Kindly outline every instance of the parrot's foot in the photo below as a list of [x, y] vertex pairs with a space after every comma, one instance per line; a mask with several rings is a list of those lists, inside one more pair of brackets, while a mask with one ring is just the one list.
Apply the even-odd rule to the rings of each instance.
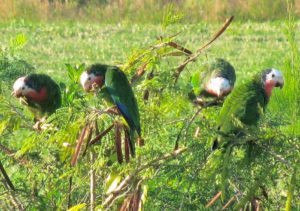
[[207, 101], [205, 99], [198, 97], [192, 102], [197, 106], [200, 106], [206, 108], [206, 107], [217, 106], [222, 104], [224, 100], [223, 98], [217, 98], [213, 100]]
[[116, 106], [112, 106], [114, 107], [111, 107], [105, 110], [106, 113], [117, 115], [120, 115], [118, 108]]
[[195, 105], [204, 106], [205, 102], [203, 98], [197, 97], [193, 102]]
[[45, 123], [46, 119], [46, 117], [43, 117], [43, 118], [37, 121], [36, 122], [34, 126], [33, 127], [34, 130], [40, 131], [48, 129], [51, 125], [52, 124], [47, 124]]

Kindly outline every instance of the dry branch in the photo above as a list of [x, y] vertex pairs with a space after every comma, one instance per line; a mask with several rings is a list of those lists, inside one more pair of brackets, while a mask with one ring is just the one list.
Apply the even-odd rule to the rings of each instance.
[[234, 18], [234, 16], [231, 16], [230, 18], [226, 20], [221, 29], [217, 31], [212, 38], [212, 39], [198, 49], [195, 54], [192, 55], [188, 58], [180, 65], [175, 69], [177, 69], [174, 76], [175, 76], [175, 83], [176, 83], [181, 73], [189, 62], [196, 60], [195, 59], [203, 52], [201, 51], [207, 48], [219, 37], [220, 37], [230, 24]]
[[117, 159], [120, 164], [123, 163], [122, 145], [121, 132], [121, 127], [122, 127], [120, 123], [116, 122], [115, 123], [114, 125], [115, 129], [115, 144], [117, 156]]
[[75, 151], [72, 158], [71, 162], [71, 166], [75, 166], [75, 165], [77, 162], [81, 149], [84, 139], [86, 132], [88, 128], [88, 125], [86, 125], [83, 129], [81, 133], [80, 137], [76, 146]]
[[15, 191], [15, 188], [8, 175], [2, 164], [1, 160], [0, 162], [0, 170], [4, 179], [5, 179], [5, 181], [8, 185], [10, 188], [11, 189], [14, 191]]
[[227, 209], [230, 204], [236, 199], [236, 196], [232, 196], [234, 197], [231, 197], [229, 201], [222, 207], [222, 211], [223, 210]]
[[107, 133], [111, 131], [114, 126], [114, 124], [111, 125], [111, 126], [106, 129], [98, 135], [91, 141], [90, 140], [90, 144], [88, 145], [92, 145], [96, 143], [102, 139]]
[[195, 119], [199, 114], [202, 110], [203, 109], [208, 107], [213, 106], [218, 102], [218, 99], [215, 100], [210, 102], [202, 105], [203, 106], [198, 107], [198, 109], [197, 110], [189, 120], [187, 124], [182, 127], [178, 135], [177, 134], [177, 138], [175, 144], [174, 150], [177, 150], [179, 146], [179, 141], [181, 137], [182, 133], [185, 127], [185, 135], [184, 135], [185, 137], [188, 133], [188, 131], [191, 125]]
[[[157, 39], [162, 42], [161, 43], [151, 46], [143, 53], [136, 58], [135, 59], [135, 60], [131, 62], [128, 66], [132, 66], [142, 59], [143, 58], [148, 54], [149, 54], [152, 52], [167, 46], [171, 47], [179, 51], [174, 52], [171, 52], [169, 56], [174, 56], [171, 54], [176, 54], [181, 53], [180, 56], [184, 55], [189, 56], [193, 54], [189, 49], [185, 48], [177, 43], [173, 41], [169, 41], [171, 39], [178, 35], [180, 33], [177, 33], [173, 35], [166, 38], [168, 41], [162, 41], [165, 39], [161, 36], [160, 35]], [[146, 71], [146, 68], [149, 62], [148, 60], [147, 62], [145, 62], [137, 69], [136, 74], [132, 77], [131, 82], [132, 83], [136, 82], [139, 78], [143, 76]], [[167, 54], [163, 56], [168, 56], [168, 54]], [[127, 68], [126, 66], [125, 69]]]
[[222, 191], [219, 191], [209, 202], [206, 206], [206, 208], [208, 208], [212, 206], [218, 198], [222, 195]]
[[128, 130], [125, 128], [124, 131], [124, 143], [125, 155], [125, 159], [127, 163], [130, 161], [130, 154], [129, 143], [130, 139]]
[[16, 159], [15, 154], [16, 152], [13, 150], [12, 150], [1, 144], [0, 145], [0, 150], [4, 152], [7, 156], [11, 157], [15, 160], [24, 165], [29, 163], [29, 161], [27, 159], [19, 157], [17, 158]]

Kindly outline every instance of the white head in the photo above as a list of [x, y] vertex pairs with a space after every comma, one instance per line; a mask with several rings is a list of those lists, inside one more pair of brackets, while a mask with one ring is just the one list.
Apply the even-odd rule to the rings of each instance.
[[263, 75], [264, 79], [264, 82], [265, 84], [270, 83], [274, 84], [275, 87], [278, 87], [282, 88], [284, 84], [284, 80], [282, 72], [279, 70], [273, 68], [271, 69], [270, 69], [266, 71], [264, 77]]
[[33, 90], [33, 89], [29, 87], [26, 83], [26, 77], [20, 77], [22, 78], [18, 78], [15, 82], [13, 86], [13, 90], [12, 95], [14, 95], [14, 96], [19, 98], [20, 97], [25, 96], [29, 93], [35, 90]]
[[96, 85], [97, 87], [98, 82], [99, 78], [98, 80], [99, 77], [98, 77], [93, 73], [88, 74], [86, 71], [82, 73], [80, 77], [80, 82], [85, 91], [89, 91], [93, 89], [94, 87], [92, 86]]
[[263, 72], [262, 79], [265, 91], [266, 94], [270, 97], [272, 93], [272, 91], [274, 87], [278, 87], [282, 88], [284, 84], [284, 81], [282, 72], [273, 68], [271, 69], [267, 69]]
[[223, 96], [227, 94], [231, 91], [232, 88], [229, 82], [226, 78], [221, 77], [217, 77], [212, 79], [211, 79], [208, 84], [206, 88], [208, 92], [209, 93], [215, 96], [219, 97]]

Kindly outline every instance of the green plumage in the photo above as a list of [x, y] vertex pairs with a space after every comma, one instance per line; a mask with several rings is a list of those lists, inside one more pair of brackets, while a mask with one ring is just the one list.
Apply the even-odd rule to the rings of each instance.
[[193, 99], [197, 96], [208, 97], [213, 97], [207, 91], [207, 86], [209, 81], [214, 78], [218, 77], [222, 77], [228, 79], [229, 82], [231, 87], [233, 87], [236, 80], [235, 70], [233, 66], [230, 63], [223, 59], [217, 58], [204, 65], [203, 67], [192, 76], [191, 82], [192, 88], [192, 92], [189, 93], [190, 98]]
[[31, 112], [33, 113], [36, 120], [39, 120], [46, 116], [48, 116], [55, 112], [61, 105], [61, 92], [59, 87], [55, 81], [51, 79], [48, 75], [42, 74], [31, 74], [26, 77], [26, 84], [31, 88], [39, 92], [45, 86], [47, 95], [46, 99], [40, 102], [33, 101], [33, 100], [27, 97], [24, 97], [24, 99]]
[[[255, 75], [252, 79], [247, 81], [234, 89], [230, 95], [226, 99], [221, 110], [218, 121], [218, 127], [220, 132], [226, 136], [231, 134], [236, 135], [241, 132], [244, 126], [256, 126], [259, 120], [261, 115], [265, 109], [268, 103], [269, 99], [265, 92], [264, 87], [262, 80], [262, 74], [260, 73]], [[225, 144], [228, 142], [223, 140], [225, 139], [224, 135], [223, 137], [219, 137], [219, 141], [221, 145]], [[213, 148], [214, 150], [219, 143], [215, 142]]]
[[110, 96], [115, 105], [116, 105], [128, 124], [130, 128], [130, 147], [133, 154], [135, 153], [135, 141], [134, 137], [135, 131], [136, 131], [140, 137], [141, 135], [140, 118], [139, 114], [138, 105], [131, 86], [126, 76], [123, 71], [121, 71], [118, 67], [100, 64], [95, 64], [87, 69], [87, 73], [94, 73], [95, 75], [99, 75], [104, 76], [105, 86], [101, 89], [106, 89]]

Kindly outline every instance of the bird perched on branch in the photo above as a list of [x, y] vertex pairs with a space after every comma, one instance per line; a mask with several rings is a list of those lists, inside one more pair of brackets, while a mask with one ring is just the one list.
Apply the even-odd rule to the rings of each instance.
[[12, 95], [20, 99], [21, 103], [27, 106], [34, 116], [34, 122], [41, 122], [45, 120], [45, 118], [55, 112], [61, 105], [61, 94], [60, 89], [56, 82], [47, 75], [43, 74], [30, 74], [20, 78], [16, 80], [13, 86], [13, 90]]
[[274, 69], [267, 69], [255, 75], [250, 79], [249, 79], [244, 83], [234, 89], [232, 93], [227, 97], [224, 103], [219, 116], [218, 124], [218, 128], [221, 134], [213, 143], [212, 150], [217, 149], [218, 146], [225, 147], [230, 141], [228, 137], [230, 134], [235, 135], [242, 134], [242, 130], [243, 126], [256, 126], [260, 118], [262, 113], [265, 111], [270, 98], [274, 87], [278, 87], [283, 88], [284, 82], [283, 75], [281, 71]]
[[197, 72], [193, 75], [191, 80], [192, 90], [189, 94], [189, 98], [197, 104], [204, 104], [211, 98], [215, 100], [217, 99], [221, 99], [230, 93], [234, 86], [236, 78], [235, 71], [234, 67], [230, 63], [223, 59], [217, 58], [202, 67], [201, 71]]
[[130, 137], [129, 144], [131, 152], [134, 156], [135, 150], [135, 143], [134, 136], [136, 131], [140, 139], [141, 137], [141, 133], [140, 118], [139, 114], [138, 105], [131, 86], [125, 74], [118, 67], [102, 64], [93, 64], [86, 69], [81, 75], [80, 80], [84, 90], [88, 92], [100, 88], [101, 92], [105, 92], [103, 96], [108, 96], [110, 99], [117, 107], [129, 126], [130, 130]]

